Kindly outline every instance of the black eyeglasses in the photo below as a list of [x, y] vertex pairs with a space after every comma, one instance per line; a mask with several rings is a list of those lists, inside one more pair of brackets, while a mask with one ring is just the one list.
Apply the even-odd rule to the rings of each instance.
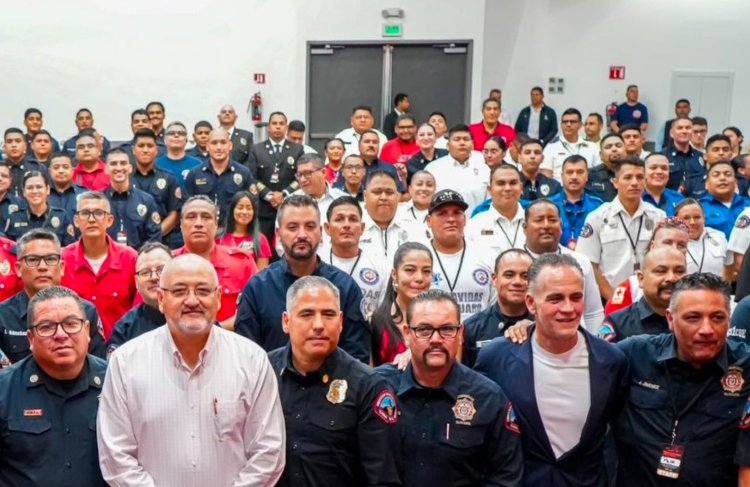
[[31, 268], [38, 267], [42, 260], [48, 266], [54, 266], [60, 263], [61, 259], [61, 255], [57, 254], [37, 255], [32, 254], [30, 255], [24, 256], [19, 259], [23, 262], [26, 266]]
[[61, 322], [45, 321], [41, 322], [33, 326], [32, 328], [39, 337], [51, 337], [56, 334], [58, 327], [62, 327], [63, 331], [69, 336], [81, 332], [85, 320], [80, 318], [67, 318]]
[[135, 273], [140, 279], [148, 279], [155, 275], [158, 279], [161, 275], [164, 267], [163, 266], [155, 269], [144, 269]]
[[76, 212], [76, 215], [80, 218], [85, 219], [89, 219], [93, 216], [95, 220], [102, 220], [105, 216], [109, 214], [109, 212], [102, 210], [96, 209], [98, 210], [81, 210]]
[[187, 135], [187, 132], [185, 131], [167, 131], [164, 135], [178, 137], [182, 137]]
[[412, 331], [417, 339], [424, 340], [432, 339], [431, 338], [436, 331], [442, 339], [455, 339], [462, 325], [446, 325], [436, 328], [429, 326], [419, 326], [410, 326], [411, 331]]

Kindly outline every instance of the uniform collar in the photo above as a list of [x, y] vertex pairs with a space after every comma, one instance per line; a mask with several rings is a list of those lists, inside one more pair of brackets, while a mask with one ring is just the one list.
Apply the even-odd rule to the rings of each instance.
[[641, 297], [635, 304], [636, 309], [640, 320], [645, 320], [651, 316], [655, 316], [659, 318], [667, 319], [657, 314], [648, 303], [645, 298], [646, 297]]
[[492, 218], [494, 222], [500, 219], [513, 223], [517, 221], [523, 222], [525, 220], [523, 206], [518, 202], [517, 210], [515, 214], [511, 220], [509, 220], [496, 209], [491, 203], [488, 211], [489, 211]]
[[[451, 370], [440, 387], [434, 389], [437, 390], [443, 390], [453, 399], [457, 398], [462, 381], [462, 375], [459, 362], [454, 362]], [[401, 376], [398, 392], [398, 397], [412, 389], [429, 390], [419, 384], [414, 377], [411, 362], [404, 371]]]
[[[372, 219], [365, 208], [363, 215], [363, 222], [365, 223], [365, 227], [364, 231], [366, 232], [372, 228], [377, 228], [378, 230], [382, 230], [380, 226]], [[390, 232], [393, 228], [402, 229], [394, 214], [394, 217], [388, 226], [385, 232]]]
[[[674, 359], [678, 360], [676, 339], [673, 333], [669, 333], [661, 344], [661, 350], [659, 350], [656, 358], [656, 362], [665, 365], [664, 363], [670, 360]], [[727, 371], [728, 367], [728, 357], [726, 342], [718, 356], [714, 358], [711, 362], [715, 363], [723, 371]]]
[[22, 381], [28, 389], [44, 385], [49, 392], [62, 397], [71, 397], [89, 388], [101, 389], [103, 381], [102, 375], [94, 371], [91, 365], [91, 358], [87, 356], [80, 374], [74, 381], [76, 382], [74, 387], [68, 391], [62, 389], [59, 385], [59, 381], [46, 374], [38, 365], [32, 355], [26, 359], [27, 368], [24, 372]]
[[[104, 269], [121, 269], [120, 256], [121, 252], [113, 240], [107, 235], [105, 235], [108, 246], [107, 254], [101, 266], [100, 271]], [[82, 238], [71, 245], [73, 258], [71, 262], [72, 268], [76, 270], [83, 267], [90, 267], [83, 253], [83, 244]]]
[[139, 306], [139, 312], [150, 322], [155, 324], [162, 325], [166, 323], [164, 315], [160, 312], [158, 308], [151, 307], [145, 303], [141, 303]]
[[636, 218], [644, 213], [645, 209], [645, 204], [642, 199], [639, 201], [639, 205], [637, 209], [631, 217], [625, 208], [624, 208], [620, 199], [616, 196], [612, 201], [612, 206], [613, 214], [625, 213], [626, 215], [630, 216], [631, 219]]
[[[221, 177], [215, 170], [209, 159], [200, 168], [202, 172], [211, 172], [215, 177]], [[227, 173], [227, 172], [232, 173], [236, 171], [235, 163], [230, 159], [229, 163], [226, 169], [222, 174]]]
[[[292, 279], [296, 279], [303, 276], [294, 276], [291, 272], [287, 261], [285, 257], [283, 257], [279, 260], [281, 268], [285, 274], [292, 278]], [[318, 255], [316, 253], [315, 257], [317, 265], [316, 266], [311, 275], [319, 275], [320, 268], [323, 263]]]
[[324, 361], [320, 368], [316, 371], [309, 372], [305, 375], [300, 374], [293, 365], [292, 356], [291, 343], [288, 343], [284, 348], [279, 375], [289, 374], [301, 381], [306, 379], [311, 380], [320, 381], [325, 384], [337, 378], [335, 375], [337, 371], [341, 353], [340, 349], [336, 348]]

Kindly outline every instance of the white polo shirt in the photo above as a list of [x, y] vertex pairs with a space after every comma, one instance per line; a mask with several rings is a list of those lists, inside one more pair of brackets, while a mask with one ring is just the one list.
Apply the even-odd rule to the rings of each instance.
[[633, 274], [642, 263], [643, 255], [651, 238], [656, 223], [666, 218], [665, 212], [649, 204], [642, 201], [632, 217], [623, 207], [618, 196], [611, 202], [605, 203], [587, 215], [583, 228], [577, 242], [576, 251], [588, 258], [592, 264], [598, 264], [601, 272], [613, 288]]
[[418, 235], [412, 235], [407, 224], [394, 218], [385, 230], [375, 223], [365, 209], [363, 216], [363, 221], [365, 228], [360, 240], [360, 248], [366, 253], [370, 253], [376, 259], [385, 259], [387, 266], [392, 267], [395, 253], [399, 246], [404, 243], [410, 241], [424, 241], [424, 237], [420, 239]]
[[[708, 227], [704, 227], [704, 232], [698, 240], [688, 240], [688, 252], [686, 256], [688, 273], [705, 272], [709, 272], [723, 278], [724, 274], [724, 267], [733, 264], [733, 253], [728, 252], [728, 244], [724, 233], [718, 230]], [[734, 238], [734, 230], [730, 238]]]
[[594, 164], [597, 159], [596, 155], [598, 150], [580, 137], [575, 143], [570, 143], [561, 136], [558, 140], [550, 143], [543, 150], [544, 159], [539, 169], [546, 169], [552, 171], [552, 177], [561, 182], [562, 166], [563, 162], [568, 156], [576, 154], [585, 158], [589, 168], [594, 167]]
[[467, 240], [482, 248], [490, 249], [497, 256], [502, 252], [511, 248], [523, 249], [526, 241], [525, 233], [523, 229], [524, 213], [523, 207], [519, 203], [514, 216], [510, 219], [502, 215], [491, 205], [487, 211], [477, 214], [468, 221], [465, 230]]
[[[335, 138], [339, 138], [343, 140], [345, 145], [345, 152], [343, 157], [354, 154], [359, 154], [359, 140], [361, 136], [351, 127], [346, 129], [345, 129], [335, 135]], [[379, 155], [382, 148], [388, 140], [386, 136], [381, 132], [373, 128], [372, 130], [377, 133], [380, 141], [379, 146]]]
[[488, 186], [490, 171], [481, 153], [477, 151], [472, 151], [469, 158], [462, 164], [449, 155], [437, 159], [428, 165], [425, 170], [429, 172], [436, 178], [436, 192], [445, 189], [451, 189], [459, 193], [468, 205], [467, 214], [471, 214], [473, 208], [485, 200]]

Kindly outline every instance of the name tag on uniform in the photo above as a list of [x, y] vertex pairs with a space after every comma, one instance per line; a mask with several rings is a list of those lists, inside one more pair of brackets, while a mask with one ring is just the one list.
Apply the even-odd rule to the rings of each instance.
[[656, 472], [660, 476], [673, 479], [679, 478], [679, 474], [681, 467], [681, 463], [684, 451], [683, 445], [679, 445], [669, 444], [664, 446]]
[[41, 409], [25, 409], [23, 412], [23, 416], [26, 417], [39, 417], [43, 415], [43, 410]]
[[207, 178], [197, 178], [195, 182], [196, 185], [203, 185], [207, 184]]
[[372, 238], [368, 238], [366, 239], [360, 239], [360, 243], [372, 243]]
[[484, 236], [485, 235], [494, 235], [494, 230], [490, 229], [485, 229], [481, 230], [480, 234]]
[[476, 348], [479, 349], [483, 348], [483, 347], [488, 344], [492, 341], [490, 338], [489, 340], [485, 340], [477, 341], [476, 344]]

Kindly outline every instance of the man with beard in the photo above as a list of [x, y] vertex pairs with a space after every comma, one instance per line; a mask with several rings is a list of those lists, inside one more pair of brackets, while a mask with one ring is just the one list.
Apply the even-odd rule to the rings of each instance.
[[591, 168], [587, 189], [590, 193], [606, 202], [612, 201], [617, 196], [617, 191], [612, 183], [615, 176], [615, 163], [625, 157], [624, 143], [621, 136], [617, 134], [607, 134], [601, 139], [600, 146], [600, 153], [601, 163]]
[[669, 326], [665, 315], [675, 282], [687, 274], [687, 267], [685, 255], [673, 247], [661, 246], [650, 249], [644, 258], [643, 269], [637, 273], [640, 286], [643, 291], [643, 298], [625, 308], [610, 314], [599, 327], [598, 336], [603, 339], [612, 342], [618, 342], [634, 335], [669, 333]]
[[409, 159], [420, 150], [415, 139], [417, 128], [416, 118], [410, 114], [404, 113], [399, 116], [395, 123], [395, 128], [397, 137], [390, 140], [381, 148], [380, 159], [391, 164], [405, 166]]
[[282, 314], [285, 310], [285, 295], [291, 284], [301, 277], [309, 275], [321, 276], [332, 282], [340, 290], [340, 307], [345, 315], [340, 347], [366, 364], [369, 360], [370, 336], [369, 328], [360, 309], [362, 294], [354, 280], [344, 272], [320, 260], [316, 254], [321, 238], [320, 212], [315, 201], [308, 195], [293, 195], [286, 198], [279, 207], [277, 216], [278, 226], [278, 236], [284, 251], [283, 257], [253, 277], [244, 288], [239, 299], [235, 327], [237, 333], [254, 341], [266, 350], [270, 351], [286, 345], [289, 339], [282, 329]]
[[411, 357], [406, 369], [401, 371], [392, 365], [383, 365], [376, 370], [384, 375], [398, 395], [399, 421], [403, 427], [401, 445], [404, 467], [404, 485], [422, 487], [441, 485], [460, 486], [490, 485], [499, 486], [519, 486], [523, 475], [523, 460], [521, 454], [521, 436], [527, 433], [519, 428], [514, 407], [498, 386], [457, 361], [456, 357], [460, 350], [462, 327], [459, 306], [450, 293], [432, 288], [411, 300], [406, 313], [406, 319], [401, 326]]

